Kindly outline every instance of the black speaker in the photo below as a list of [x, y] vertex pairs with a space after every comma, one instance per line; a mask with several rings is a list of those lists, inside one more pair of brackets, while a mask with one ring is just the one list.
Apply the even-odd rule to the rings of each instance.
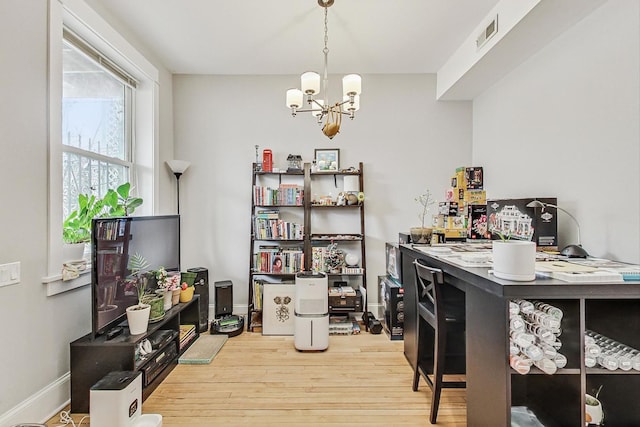
[[209, 292], [208, 269], [200, 267], [187, 269], [187, 272], [197, 273], [194, 283], [195, 287], [195, 294], [199, 294], [199, 311], [200, 315], [199, 322], [199, 332], [203, 332], [207, 331], [209, 326], [208, 322], [209, 312]]
[[215, 291], [215, 318], [223, 316], [232, 314], [233, 310], [233, 291], [232, 287], [233, 285], [231, 281], [228, 280], [224, 281], [219, 281], [214, 283]]

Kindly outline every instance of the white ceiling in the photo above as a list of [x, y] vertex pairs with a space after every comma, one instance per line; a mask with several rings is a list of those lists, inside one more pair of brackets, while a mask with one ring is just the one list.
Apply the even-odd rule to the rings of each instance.
[[[117, 28], [129, 32], [141, 41], [173, 74], [298, 74], [307, 70], [322, 72], [324, 29], [324, 9], [313, 0], [84, 0]], [[328, 10], [329, 73], [435, 73], [460, 45], [485, 18], [498, 0], [337, 0]]]

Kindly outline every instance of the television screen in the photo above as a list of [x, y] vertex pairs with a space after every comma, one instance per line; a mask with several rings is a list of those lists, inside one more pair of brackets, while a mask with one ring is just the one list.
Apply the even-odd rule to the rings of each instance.
[[101, 218], [93, 219], [92, 226], [92, 331], [95, 338], [125, 320], [126, 308], [137, 303], [137, 289], [127, 284], [127, 278], [130, 274], [128, 267], [130, 257], [135, 254], [140, 254], [148, 263], [150, 271], [163, 267], [168, 271], [180, 271], [180, 224], [178, 215], [152, 216]]

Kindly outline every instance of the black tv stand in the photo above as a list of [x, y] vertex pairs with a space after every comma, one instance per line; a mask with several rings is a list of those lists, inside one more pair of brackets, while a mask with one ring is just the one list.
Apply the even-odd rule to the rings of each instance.
[[[147, 333], [131, 336], [127, 325], [120, 325], [97, 337], [90, 333], [70, 343], [71, 399], [71, 413], [89, 413], [90, 388], [111, 371], [143, 371], [143, 400], [145, 400], [176, 366], [179, 357], [198, 338], [199, 312], [199, 296], [195, 295], [193, 299], [186, 303], [180, 303], [168, 310], [162, 320], [149, 324]], [[152, 353], [148, 357], [136, 359], [136, 349], [144, 339], [154, 341], [154, 337], [159, 337]], [[180, 347], [180, 325], [194, 325], [196, 329], [193, 339]], [[171, 355], [169, 362], [156, 366], [152, 366], [156, 353]], [[171, 331], [170, 339], [163, 339], [161, 331]], [[121, 332], [115, 332], [119, 327]]]

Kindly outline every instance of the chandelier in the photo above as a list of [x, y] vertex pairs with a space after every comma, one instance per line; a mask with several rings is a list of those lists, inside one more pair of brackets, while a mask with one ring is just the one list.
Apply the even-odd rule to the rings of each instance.
[[[361, 87], [361, 76], [357, 74], [350, 74], [343, 77], [343, 100], [330, 105], [328, 98], [328, 21], [327, 16], [328, 8], [333, 5], [334, 0], [317, 0], [319, 5], [324, 8], [324, 72], [322, 82], [322, 99], [315, 98], [320, 94], [320, 75], [312, 70], [301, 74], [301, 89], [288, 89], [286, 93], [286, 104], [294, 117], [299, 112], [309, 112], [317, 118], [318, 125], [323, 123], [322, 132], [331, 139], [339, 132], [343, 115], [348, 115], [351, 120], [355, 117], [355, 111], [359, 110]], [[301, 108], [306, 100], [307, 108]]]

